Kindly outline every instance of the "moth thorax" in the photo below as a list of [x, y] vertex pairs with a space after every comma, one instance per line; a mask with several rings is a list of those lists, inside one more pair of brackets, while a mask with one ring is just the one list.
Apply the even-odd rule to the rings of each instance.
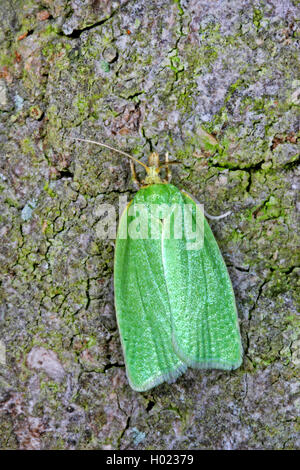
[[147, 175], [144, 181], [142, 182], [146, 185], [157, 184], [162, 182], [162, 181], [158, 174], [159, 173], [159, 169], [154, 166], [151, 166], [147, 168]]
[[159, 158], [159, 157], [158, 153], [154, 152], [149, 155], [148, 162], [149, 167], [154, 167], [159, 168], [160, 163]]

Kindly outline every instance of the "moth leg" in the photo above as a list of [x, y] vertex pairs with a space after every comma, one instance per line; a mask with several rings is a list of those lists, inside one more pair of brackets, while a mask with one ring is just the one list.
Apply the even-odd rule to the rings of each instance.
[[218, 220], [226, 217], [230, 215], [231, 213], [231, 211], [229, 211], [225, 213], [218, 216], [213, 216], [209, 214], [205, 211], [204, 210], [204, 215], [208, 218], [212, 220]]
[[141, 185], [140, 181], [138, 179], [135, 168], [134, 163], [134, 162], [130, 160], [130, 164], [132, 177], [132, 180], [135, 186], [137, 186], [138, 189], [140, 189]]
[[171, 172], [168, 164], [169, 162], [169, 154], [170, 153], [166, 152], [165, 157], [166, 176], [166, 177], [164, 181], [164, 182], [169, 183], [170, 183], [172, 175], [171, 176]]
[[[215, 216], [211, 215], [204, 210], [204, 208], [203, 207], [203, 212], [206, 218], [213, 220], [218, 220], [226, 217], [232, 214], [232, 211], [228, 211], [218, 216]], [[197, 199], [187, 192], [188, 191], [180, 191], [186, 196], [187, 196], [193, 200], [196, 204], [200, 204], [201, 205]]]

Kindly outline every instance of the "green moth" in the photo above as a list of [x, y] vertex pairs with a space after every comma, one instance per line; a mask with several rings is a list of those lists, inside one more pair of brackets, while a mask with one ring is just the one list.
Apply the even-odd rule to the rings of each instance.
[[[242, 364], [242, 347], [234, 295], [229, 275], [216, 241], [199, 205], [190, 195], [170, 184], [170, 169], [167, 153], [165, 163], [160, 163], [158, 154], [152, 152], [147, 166], [124, 152], [120, 152], [130, 158], [133, 179], [137, 182], [133, 160], [144, 166], [147, 176], [132, 201], [127, 205], [120, 219], [116, 241], [114, 267], [115, 308], [129, 383], [135, 391], [145, 391], [164, 382], [173, 382], [188, 368], [233, 370]], [[164, 179], [160, 176], [163, 167], [167, 175]], [[89, 141], [110, 148], [105, 144]]]

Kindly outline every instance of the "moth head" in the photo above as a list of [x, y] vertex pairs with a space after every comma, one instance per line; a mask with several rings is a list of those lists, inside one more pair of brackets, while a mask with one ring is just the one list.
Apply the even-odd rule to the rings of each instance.
[[[131, 167], [133, 178], [138, 184], [139, 182], [136, 176], [133, 162], [137, 163], [143, 166], [146, 172], [146, 178], [142, 182], [143, 185], [147, 185], [163, 183], [169, 183], [171, 178], [171, 174], [169, 169], [169, 165], [178, 163], [180, 162], [174, 161], [169, 162], [168, 157], [168, 153], [165, 154], [165, 162], [163, 163], [160, 162], [159, 154], [157, 152], [153, 152], [149, 155], [148, 160], [148, 166], [139, 160], [127, 153], [123, 151], [114, 148], [106, 144], [99, 142], [86, 139], [76, 138], [74, 139], [77, 140], [98, 145], [109, 149], [114, 151], [127, 157], [131, 160]], [[162, 168], [166, 168], [166, 178], [163, 179], [159, 176]]]
[[148, 158], [148, 166], [150, 167], [154, 167], [159, 170], [160, 168], [160, 163], [159, 156], [157, 152], [154, 152], [150, 154]]

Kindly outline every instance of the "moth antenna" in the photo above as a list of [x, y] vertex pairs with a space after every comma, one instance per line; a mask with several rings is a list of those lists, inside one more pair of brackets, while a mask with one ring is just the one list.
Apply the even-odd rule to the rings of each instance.
[[145, 164], [140, 161], [129, 154], [123, 151], [116, 149], [115, 148], [103, 143], [91, 140], [78, 138], [74, 137], [74, 139], [80, 141], [95, 144], [106, 148], [114, 151], [127, 157], [131, 159], [137, 163], [141, 165], [147, 170], [148, 168]]

